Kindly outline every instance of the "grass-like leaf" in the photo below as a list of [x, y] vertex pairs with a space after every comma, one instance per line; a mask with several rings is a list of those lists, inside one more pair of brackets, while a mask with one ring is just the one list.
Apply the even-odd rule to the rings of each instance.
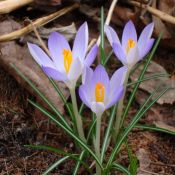
[[135, 126], [140, 119], [152, 106], [160, 97], [166, 93], [169, 88], [167, 88], [161, 92], [159, 96], [148, 105], [149, 100], [155, 95], [156, 91], [152, 93], [142, 106], [133, 119], [118, 140], [118, 143], [117, 141], [116, 145], [113, 150], [106, 166], [106, 170], [104, 171], [108, 171], [112, 164], [114, 159], [115, 159], [115, 157], [119, 150], [123, 142], [126, 138], [129, 133]]
[[[58, 115], [63, 125], [70, 130], [72, 130], [71, 128], [67, 122], [57, 108], [45, 97], [43, 93], [41, 93], [37, 87], [21, 72], [14, 64], [11, 64], [12, 68], [15, 69], [15, 70], [21, 78], [23, 78], [33, 89], [41, 98], [55, 113], [57, 115]], [[56, 118], [55, 119], [56, 121]]]
[[114, 162], [112, 168], [116, 169], [121, 172], [125, 174], [126, 175], [132, 175], [128, 170], [128, 169], [119, 164], [115, 163]]
[[90, 153], [88, 154], [92, 154], [91, 155], [98, 164], [103, 171], [103, 167], [98, 158], [94, 153], [87, 145], [86, 143], [85, 143], [77, 136], [71, 131], [61, 123], [57, 120], [56, 120], [54, 116], [49, 113], [46, 109], [42, 107], [38, 104], [33, 102], [34, 101], [29, 100], [30, 103], [44, 114], [48, 117], [55, 123], [60, 127], [70, 136], [76, 141], [88, 152]]
[[135, 128], [139, 128], [145, 130], [156, 131], [165, 133], [173, 135], [175, 135], [175, 132], [162, 128], [154, 126], [155, 125], [139, 125], [141, 124], [137, 125], [136, 124]]

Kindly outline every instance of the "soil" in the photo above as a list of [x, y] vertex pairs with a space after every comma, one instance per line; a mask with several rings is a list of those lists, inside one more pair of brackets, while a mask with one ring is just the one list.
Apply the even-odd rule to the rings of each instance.
[[[8, 75], [6, 71], [1, 66], [0, 71], [0, 175], [41, 175], [52, 163], [61, 158], [61, 155], [55, 154], [47, 151], [35, 150], [25, 147], [25, 145], [32, 144], [39, 144], [52, 146], [71, 153], [77, 151], [73, 142], [64, 132], [64, 131], [57, 127], [38, 111], [31, 106], [30, 105], [27, 100], [29, 98], [35, 101], [34, 97], [17, 83], [12, 76]], [[128, 143], [133, 152], [137, 155], [141, 156], [140, 163], [141, 167], [139, 173], [143, 175], [175, 175], [175, 137], [170, 135], [155, 132], [143, 131], [136, 129], [129, 135]], [[174, 57], [175, 53], [168, 53], [164, 51], [160, 51], [158, 56], [156, 56], [155, 61], [164, 67], [171, 75], [175, 70]], [[74, 160], [68, 160], [63, 163], [50, 174], [55, 175], [71, 175], [75, 164]], [[118, 161], [123, 165], [128, 166], [128, 160], [126, 148], [123, 147], [118, 157]], [[139, 106], [139, 104], [135, 103], [132, 108], [129, 115], [131, 118]], [[143, 123], [148, 123], [151, 121], [146, 117], [152, 115], [151, 111], [140, 121]], [[79, 174], [84, 175], [88, 174], [85, 169], [81, 166]], [[167, 105], [168, 110], [173, 109], [173, 105]], [[113, 175], [120, 173], [112, 172]], [[149, 161], [146, 165], [144, 161]], [[164, 59], [166, 55], [166, 59]], [[103, 123], [104, 127], [105, 123]]]

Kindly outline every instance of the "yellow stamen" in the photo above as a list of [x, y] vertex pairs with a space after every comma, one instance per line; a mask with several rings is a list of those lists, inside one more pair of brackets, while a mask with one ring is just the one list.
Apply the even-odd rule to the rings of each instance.
[[66, 73], [68, 73], [70, 69], [70, 67], [72, 63], [72, 52], [69, 50], [65, 49], [64, 48], [62, 53], [64, 58], [64, 65]]
[[105, 92], [105, 88], [103, 84], [101, 83], [97, 83], [95, 87], [95, 94], [96, 102], [104, 102]]
[[126, 50], [127, 54], [130, 50], [130, 49], [134, 48], [136, 43], [135, 42], [133, 39], [128, 39], [127, 48], [126, 46]]

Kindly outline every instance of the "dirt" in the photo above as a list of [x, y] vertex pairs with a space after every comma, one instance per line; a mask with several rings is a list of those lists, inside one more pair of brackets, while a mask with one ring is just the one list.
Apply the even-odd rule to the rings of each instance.
[[[35, 150], [25, 147], [25, 145], [32, 144], [39, 144], [52, 146], [71, 153], [76, 152], [75, 146], [72, 140], [65, 134], [63, 130], [57, 127], [38, 111], [29, 104], [27, 100], [28, 99], [36, 100], [29, 92], [24, 89], [0, 66], [0, 175], [41, 175], [49, 166], [62, 157], [62, 155], [60, 155], [46, 151], [39, 150]], [[142, 158], [139, 159], [141, 167], [138, 174], [141, 175], [175, 175], [175, 137], [168, 134], [164, 134], [155, 132], [143, 131], [135, 128], [128, 138], [128, 143], [134, 154], [138, 155]], [[174, 61], [175, 53], [166, 51], [160, 48], [157, 55], [154, 60], [165, 68], [170, 74], [174, 74], [175, 68]], [[74, 160], [68, 160], [55, 169], [51, 174], [54, 175], [71, 175], [75, 164]], [[126, 148], [123, 147], [117, 159], [121, 164], [127, 167], [129, 163]], [[62, 24], [70, 24], [64, 19], [69, 19], [69, 21], [74, 21], [75, 15], [79, 24], [86, 16], [80, 16], [77, 12], [73, 15], [67, 15], [67, 18], [61, 18]], [[149, 111], [141, 121], [141, 123], [147, 124], [152, 123], [153, 113], [155, 118], [156, 116], [153, 111]], [[140, 105], [135, 101], [129, 115], [130, 120]], [[89, 174], [82, 166], [80, 169], [80, 175], [84, 175]], [[93, 29], [94, 23], [88, 18], [92, 32], [97, 32], [97, 30]], [[174, 111], [173, 105], [167, 105], [165, 110]], [[112, 69], [116, 68], [116, 65], [111, 65]], [[120, 173], [112, 172], [112, 175], [118, 174]], [[97, 36], [97, 33], [93, 33], [92, 36]], [[103, 123], [103, 127], [106, 127], [105, 123]], [[17, 14], [17, 18], [21, 18], [19, 16]], [[146, 165], [144, 161], [148, 161]]]

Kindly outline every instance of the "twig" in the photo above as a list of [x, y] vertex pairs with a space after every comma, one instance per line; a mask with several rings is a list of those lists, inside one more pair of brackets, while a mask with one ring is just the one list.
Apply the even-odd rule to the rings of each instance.
[[168, 173], [163, 173], [159, 172], [159, 173], [152, 172], [142, 169], [139, 170], [141, 171], [151, 175], [173, 175]]
[[141, 6], [142, 8], [147, 9], [147, 11], [154, 15], [158, 17], [162, 20], [169, 23], [174, 24], [175, 24], [175, 17], [172, 16], [166, 13], [154, 8], [150, 6], [145, 5], [135, 1], [128, 1], [128, 3], [135, 6], [140, 7], [140, 4]]
[[0, 4], [0, 14], [4, 14], [9, 13], [19, 8], [28, 4], [32, 3], [34, 0], [4, 0], [6, 1], [1, 1]]
[[[144, 9], [143, 9], [141, 13], [140, 18], [143, 19], [145, 14], [146, 14], [147, 10], [147, 8], [146, 8]], [[148, 4], [147, 5], [147, 6], [151, 6], [151, 5], [153, 2], [153, 0], [149, 0]]]
[[[112, 17], [113, 12], [116, 4], [118, 0], [113, 0], [110, 6], [107, 16], [105, 23], [107, 25], [109, 25], [110, 21]], [[97, 42], [98, 47], [99, 46], [101, 41], [100, 37], [99, 35]]]
[[[33, 25], [36, 27], [42, 26], [46, 24], [63, 15], [79, 7], [79, 6], [77, 3], [73, 5], [60, 10], [47, 16], [43, 17], [38, 19], [33, 22]], [[21, 29], [15, 31], [8, 34], [3, 34], [5, 35], [0, 36], [0, 42], [4, 42], [12, 40], [19, 38], [24, 35], [32, 31], [33, 29], [33, 28], [32, 24], [29, 24], [29, 25]]]
[[96, 42], [98, 40], [94, 38], [94, 39], [91, 40], [88, 46], [87, 51], [88, 52]]

